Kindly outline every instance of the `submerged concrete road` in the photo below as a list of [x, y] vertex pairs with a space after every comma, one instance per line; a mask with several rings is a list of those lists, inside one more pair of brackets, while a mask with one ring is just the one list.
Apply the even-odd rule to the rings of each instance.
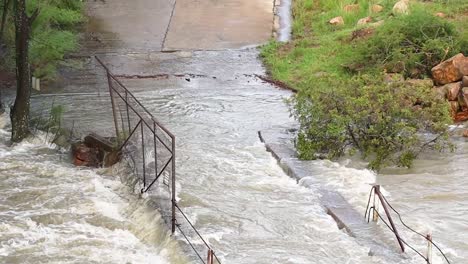
[[213, 247], [224, 263], [259, 263], [263, 264], [282, 263], [384, 263], [377, 257], [369, 257], [367, 247], [361, 247], [350, 237], [338, 229], [335, 222], [323, 211], [317, 193], [310, 189], [299, 186], [296, 181], [286, 175], [258, 139], [257, 131], [276, 126], [289, 126], [293, 124], [283, 100], [292, 94], [288, 91], [280, 90], [256, 78], [255, 74], [264, 75], [265, 70], [258, 58], [258, 50], [254, 48], [241, 48], [266, 42], [272, 34], [273, 22], [273, 0], [97, 0], [88, 2], [89, 23], [83, 37], [82, 48], [74, 58], [83, 69], [63, 69], [62, 83], [48, 90], [53, 96], [43, 95], [39, 105], [47, 99], [66, 106], [65, 118], [76, 128], [104, 133], [114, 130], [108, 95], [101, 96], [107, 89], [107, 80], [101, 67], [96, 64], [93, 55], [98, 55], [147, 108], [177, 136], [177, 175], [179, 204]]

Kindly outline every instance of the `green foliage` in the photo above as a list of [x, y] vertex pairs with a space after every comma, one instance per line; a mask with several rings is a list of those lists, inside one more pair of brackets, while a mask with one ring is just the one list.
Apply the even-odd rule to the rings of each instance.
[[[458, 52], [468, 53], [468, 2], [464, 0], [440, 0], [419, 2], [411, 1], [411, 15], [394, 16], [391, 9], [397, 0], [370, 1], [366, 0], [295, 0], [293, 4], [293, 39], [288, 43], [270, 42], [262, 48], [261, 55], [271, 76], [301, 91], [290, 102], [291, 112], [299, 122], [301, 127], [297, 140], [298, 151], [302, 159], [313, 159], [319, 157], [337, 158], [349, 152], [359, 152], [369, 163], [369, 167], [376, 169], [392, 164], [409, 167], [421, 151], [430, 148], [442, 150], [450, 146], [447, 135], [447, 126], [451, 121], [447, 104], [432, 93], [431, 87], [414, 85], [407, 82], [386, 83], [383, 79], [384, 72], [401, 70], [405, 77], [424, 77], [433, 65]], [[374, 36], [352, 39], [353, 32], [364, 27], [375, 27]], [[371, 16], [374, 22], [384, 20], [384, 24], [380, 26], [356, 26], [357, 19]], [[332, 26], [327, 21], [336, 16], [344, 16], [345, 26]], [[359, 11], [346, 13], [343, 8], [346, 4], [360, 4]], [[381, 4], [385, 9], [379, 13], [371, 13], [371, 4]], [[433, 15], [437, 12], [444, 12], [448, 18], [442, 19]]]
[[[54, 79], [56, 74], [56, 69], [66, 53], [70, 52], [78, 48], [78, 30], [80, 25], [85, 19], [83, 15], [83, 2], [75, 0], [27, 0], [27, 12], [30, 15], [38, 8], [39, 14], [33, 23], [30, 45], [30, 63], [33, 70], [33, 75], [44, 80]], [[5, 59], [12, 61], [14, 46], [14, 34], [13, 15], [10, 11], [5, 36], [5, 40], [9, 48], [9, 52]], [[14, 68], [14, 64], [11, 63], [13, 67], [8, 68]]]
[[[358, 150], [365, 159], [369, 160], [369, 167], [378, 170], [383, 166], [394, 165], [409, 167], [420, 152], [429, 147], [439, 149], [449, 146], [447, 139], [446, 125], [450, 123], [448, 105], [441, 99], [436, 98], [432, 90], [420, 85], [414, 85], [403, 82], [389, 83], [383, 83], [383, 76], [367, 75], [357, 75], [349, 79], [328, 78], [314, 84], [314, 88], [301, 92], [290, 101], [292, 114], [300, 123], [297, 146], [300, 158], [311, 159], [324, 155], [331, 159], [342, 156], [348, 151]], [[421, 136], [419, 132], [430, 132], [434, 134], [426, 138]]]
[[445, 59], [454, 55], [465, 48], [462, 40], [458, 38], [458, 34], [454, 25], [422, 9], [415, 8], [411, 11], [411, 15], [399, 16], [395, 18], [390, 18], [381, 26], [377, 28], [375, 34], [365, 41], [360, 41], [356, 46], [358, 56], [352, 57], [352, 64], [362, 65], [364, 69], [379, 67], [383, 67], [390, 72], [402, 72], [406, 76], [415, 78], [430, 74], [430, 69]]
[[47, 131], [47, 133], [58, 134], [62, 132], [62, 122], [63, 114], [65, 110], [64, 106], [60, 105], [52, 105], [49, 111], [48, 110], [48, 115], [44, 117], [41, 112], [39, 115], [33, 117], [31, 121], [32, 125], [36, 130]]
[[30, 59], [31, 65], [35, 68], [34, 75], [40, 78], [45, 78], [52, 79], [55, 75], [57, 65], [63, 58], [64, 54], [74, 50], [77, 46], [77, 42], [76, 35], [69, 31], [55, 30], [49, 29], [37, 33], [31, 44], [31, 54]]

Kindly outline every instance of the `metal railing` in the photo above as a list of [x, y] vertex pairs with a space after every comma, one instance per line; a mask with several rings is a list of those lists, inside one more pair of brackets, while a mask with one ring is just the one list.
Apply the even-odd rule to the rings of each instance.
[[[176, 173], [175, 160], [176, 156], [175, 143], [175, 136], [157, 120], [153, 116], [125, 86], [109, 69], [98, 57], [95, 57], [96, 61], [100, 64], [105, 71], [107, 79], [112, 108], [115, 131], [117, 142], [124, 158], [128, 160], [134, 172], [143, 183], [142, 194], [156, 188], [159, 192], [159, 198], [165, 199], [161, 194], [161, 190], [167, 190], [168, 195], [167, 199], [170, 200], [171, 230], [173, 235], [178, 230], [201, 261], [202, 263], [207, 264], [221, 263], [213, 250], [177, 204], [176, 199]], [[177, 215], [181, 215], [186, 224], [184, 229], [181, 222], [177, 222]], [[194, 242], [189, 236], [189, 232], [194, 233], [193, 235], [198, 241]], [[203, 250], [207, 254], [206, 258], [202, 258]]]
[[142, 180], [143, 186], [141, 193], [148, 192], [163, 175], [162, 182], [167, 188], [171, 202], [171, 230], [174, 234], [176, 227], [176, 215], [175, 200], [176, 196], [175, 151], [175, 136], [166, 128], [152, 116], [152, 115], [119, 80], [115, 77], [104, 63], [97, 57], [95, 57], [106, 73], [113, 114], [115, 132], [119, 148], [124, 155], [130, 162], [136, 175]]
[[[367, 222], [370, 222], [371, 215], [372, 213], [372, 219], [375, 223], [380, 219], [388, 228], [395, 236], [402, 251], [405, 252], [405, 245], [416, 253], [425, 260], [426, 263], [432, 263], [432, 246], [434, 246], [440, 253], [448, 264], [451, 264], [447, 257], [438, 245], [434, 243], [430, 234], [426, 235], [416, 231], [412, 228], [407, 225], [402, 219], [401, 214], [390, 204], [386, 198], [382, 193], [380, 189], [380, 185], [374, 185], [371, 189], [369, 196], [368, 202], [366, 207], [365, 216]], [[400, 222], [406, 229], [422, 237], [427, 243], [427, 250], [426, 255], [419, 251], [402, 238], [397, 229], [392, 217], [391, 212], [395, 213], [397, 215]], [[378, 211], [379, 205], [383, 207], [386, 217], [387, 215], [388, 223]], [[371, 205], [372, 200], [372, 207]], [[390, 212], [389, 207], [391, 210]]]

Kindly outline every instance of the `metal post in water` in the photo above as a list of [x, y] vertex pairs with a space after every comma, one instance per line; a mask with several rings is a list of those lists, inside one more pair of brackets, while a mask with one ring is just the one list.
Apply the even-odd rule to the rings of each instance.
[[431, 264], [432, 262], [432, 235], [430, 234], [429, 233], [426, 237], [426, 238], [428, 242], [427, 256], [426, 259], [428, 264]]
[[145, 148], [144, 135], [144, 131], [143, 122], [140, 123], [141, 129], [141, 138], [142, 150], [143, 168], [143, 181], [144, 189], [146, 186], [146, 169], [145, 152]]
[[175, 168], [176, 170], [175, 163], [176, 156], [175, 149], [175, 137], [173, 136], [171, 137], [172, 141], [172, 233], [176, 232], [175, 231], [176, 225], [176, 199], [176, 185], [175, 187], [176, 181], [176, 177]]
[[380, 190], [380, 185], [376, 185], [375, 188], [375, 192], [379, 198], [381, 204], [386, 214], [391, 226], [392, 230], [394, 233], [396, 237], [402, 251], [403, 252], [405, 252], [405, 249], [403, 243], [399, 234], [396, 228], [392, 218], [381, 193]]
[[207, 259], [207, 264], [213, 264], [213, 259], [214, 261], [213, 256], [213, 250], [209, 248], [208, 250]]
[[121, 142], [119, 130], [118, 125], [116, 110], [115, 105], [112, 88], [111, 78], [110, 74], [108, 70], [106, 70], [108, 81], [109, 91], [111, 100], [113, 115], [115, 128], [116, 132], [116, 136], [118, 144], [122, 143]]
[[376, 189], [380, 186], [376, 185], [378, 186], [375, 186], [374, 190], [373, 205], [373, 222], [378, 222], [379, 217], [377, 216], [379, 216], [378, 211], [379, 207], [379, 203], [378, 199], [376, 203]]

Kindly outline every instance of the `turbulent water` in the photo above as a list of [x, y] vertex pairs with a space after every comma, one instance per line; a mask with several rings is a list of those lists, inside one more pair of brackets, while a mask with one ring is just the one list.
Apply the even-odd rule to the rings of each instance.
[[[68, 156], [47, 143], [47, 134], [40, 133], [34, 138], [12, 146], [8, 143], [10, 134], [9, 128], [1, 128], [0, 136], [0, 263], [181, 263], [181, 258], [177, 258], [177, 246], [166, 233], [166, 228], [162, 226], [158, 213], [142, 199], [132, 193], [129, 185], [125, 185], [117, 175], [118, 168], [111, 172], [77, 168], [70, 164]], [[5, 116], [0, 117], [3, 127], [6, 123]]]
[[[397, 261], [383, 256], [368, 256], [369, 249], [341, 230], [321, 206], [315, 185], [306, 178], [299, 183], [285, 174], [258, 138], [257, 131], [277, 126], [288, 127], [294, 124], [283, 101], [292, 94], [264, 83], [246, 73], [264, 73], [256, 58], [257, 51], [203, 52], [176, 58], [178, 64], [162, 60], [158, 69], [180, 73], [191, 69], [194, 74], [181, 77], [170, 76], [163, 79], [137, 79], [123, 80], [147, 108], [177, 136], [177, 171], [179, 204], [212, 246], [223, 263], [425, 263], [411, 251]], [[176, 240], [183, 240], [178, 234], [175, 239], [169, 236], [155, 208], [132, 191], [133, 182], [115, 171], [80, 169], [70, 165], [66, 154], [45, 143], [44, 135], [17, 145], [8, 146], [8, 129], [2, 129], [0, 137], [0, 262], [9, 263], [39, 262], [112, 263], [185, 263], [184, 254], [194, 254], [181, 251]], [[390, 169], [379, 175], [362, 168], [359, 161], [345, 160], [334, 162], [324, 160], [313, 162], [311, 168], [322, 188], [337, 190], [357, 209], [363, 213], [371, 186], [376, 181], [384, 186], [387, 195], [394, 206], [399, 209], [408, 223], [422, 232], [432, 231], [435, 241], [440, 243], [453, 263], [463, 263], [467, 256], [467, 184], [467, 143], [459, 138], [457, 152], [422, 158], [412, 170]], [[80, 121], [81, 126], [107, 132], [112, 131], [109, 103], [104, 96], [91, 93], [38, 96], [40, 102], [62, 104], [67, 107], [66, 119]], [[404, 233], [410, 242], [418, 242], [415, 236]], [[445, 263], [437, 255], [433, 263]], [[424, 241], [416, 247], [424, 252]], [[387, 240], [397, 245], [390, 235]]]

